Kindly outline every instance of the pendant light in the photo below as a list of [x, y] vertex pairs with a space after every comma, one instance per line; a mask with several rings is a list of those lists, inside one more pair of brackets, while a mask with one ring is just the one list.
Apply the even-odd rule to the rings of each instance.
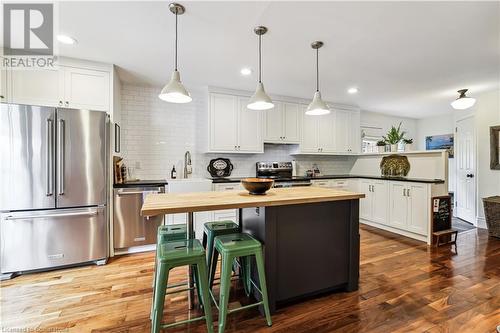
[[178, 21], [178, 15], [182, 15], [185, 11], [185, 7], [177, 3], [170, 3], [169, 6], [170, 11], [175, 15], [175, 63], [174, 70], [172, 74], [171, 78], [167, 85], [166, 84], [159, 95], [159, 98], [165, 101], [173, 103], [187, 103], [192, 101], [191, 96], [181, 82], [180, 78], [180, 74], [177, 67], [177, 59]]
[[461, 110], [470, 108], [471, 107], [475, 104], [476, 100], [474, 98], [468, 97], [465, 95], [468, 90], [469, 89], [463, 89], [456, 91], [459, 93], [459, 97], [451, 103], [451, 106], [455, 109]]
[[319, 88], [319, 50], [324, 44], [320, 41], [316, 41], [311, 44], [312, 48], [316, 50], [316, 91], [313, 98], [312, 102], [309, 104], [305, 113], [307, 115], [323, 115], [331, 113], [328, 106], [322, 99], [321, 94]]
[[259, 45], [258, 49], [259, 57], [259, 79], [257, 87], [255, 92], [247, 104], [247, 108], [251, 110], [268, 110], [274, 108], [274, 105], [270, 97], [266, 94], [262, 80], [262, 70], [261, 59], [262, 55], [261, 48], [261, 41], [262, 35], [266, 33], [269, 30], [263, 26], [259, 26], [254, 29], [254, 33], [258, 35], [258, 41]]

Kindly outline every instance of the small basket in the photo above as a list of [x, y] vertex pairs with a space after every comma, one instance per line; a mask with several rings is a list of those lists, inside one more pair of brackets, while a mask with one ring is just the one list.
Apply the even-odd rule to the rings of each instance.
[[493, 197], [483, 198], [483, 202], [485, 214], [489, 235], [493, 237], [500, 238], [500, 196], [491, 196]]

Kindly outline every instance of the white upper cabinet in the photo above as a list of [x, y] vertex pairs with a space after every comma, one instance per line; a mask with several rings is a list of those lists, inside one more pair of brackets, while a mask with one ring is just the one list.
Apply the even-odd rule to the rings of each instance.
[[64, 92], [64, 76], [63, 72], [57, 69], [42, 69], [38, 70], [11, 70], [9, 84], [7, 88], [10, 92], [10, 99], [11, 103], [57, 107], [63, 106]]
[[336, 136], [335, 135], [335, 113], [332, 112], [328, 115], [316, 116], [305, 115], [305, 105], [300, 111], [302, 114], [302, 126], [300, 146], [300, 152], [303, 153], [319, 154], [334, 153], [336, 148], [335, 143]]
[[274, 101], [275, 107], [272, 109], [264, 112], [264, 142], [273, 143], [296, 144], [300, 142], [300, 105], [296, 103], [293, 103]]
[[238, 151], [251, 153], [258, 152], [263, 152], [262, 125], [263, 120], [262, 117], [262, 111], [253, 110], [249, 110], [246, 106], [248, 102], [248, 98], [244, 97], [239, 97], [238, 99], [239, 105], [238, 112]]
[[246, 104], [249, 98], [226, 94], [214, 93], [210, 93], [209, 114], [209, 152], [257, 153], [263, 153], [262, 125], [263, 121], [262, 116], [262, 111], [248, 110]]
[[340, 153], [359, 153], [361, 149], [360, 144], [360, 111], [344, 110], [339, 110], [335, 110], [336, 116], [336, 151]]
[[109, 111], [111, 91], [110, 86], [110, 76], [109, 72], [79, 68], [60, 66], [56, 69], [22, 70], [14, 70], [10, 72], [10, 77], [7, 81], [6, 88], [9, 94], [9, 98], [10, 103], [25, 104], [58, 107], [79, 108], [101, 111]]
[[210, 142], [209, 150], [222, 152], [226, 151], [231, 152], [237, 150], [238, 141], [237, 137], [238, 133], [237, 119], [238, 97], [236, 96], [221, 94], [210, 94]]
[[64, 71], [64, 99], [65, 107], [88, 109], [92, 110], [105, 111], [109, 110], [110, 100], [110, 82], [109, 73], [100, 71], [68, 67]]

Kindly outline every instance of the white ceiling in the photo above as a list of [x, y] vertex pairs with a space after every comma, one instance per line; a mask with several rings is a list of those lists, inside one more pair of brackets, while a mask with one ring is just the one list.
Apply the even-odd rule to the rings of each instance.
[[[253, 32], [254, 25], [266, 25], [269, 29], [263, 40], [264, 82], [268, 93], [305, 98], [311, 98], [315, 89], [314, 64], [314, 53], [310, 46], [313, 40], [322, 40], [326, 45], [320, 50], [321, 88], [324, 99], [334, 102], [359, 105], [362, 109], [396, 115], [418, 118], [451, 112], [450, 102], [456, 97], [455, 90], [469, 87], [471, 96], [499, 87], [500, 75], [500, 6], [499, 2], [283, 2], [184, 2], [186, 13], [179, 17], [179, 67], [183, 82], [189, 87], [208, 85], [253, 91], [256, 84], [257, 62], [257, 39]], [[162, 86], [169, 79], [173, 65], [174, 16], [168, 11], [168, 1], [156, 2], [60, 2], [60, 31], [78, 39], [77, 46], [60, 46], [60, 55], [112, 63], [120, 67], [120, 78], [125, 82]], [[254, 71], [251, 77], [242, 77], [238, 71], [244, 66], [250, 66]], [[357, 95], [348, 95], [346, 89], [352, 86], [360, 87]]]

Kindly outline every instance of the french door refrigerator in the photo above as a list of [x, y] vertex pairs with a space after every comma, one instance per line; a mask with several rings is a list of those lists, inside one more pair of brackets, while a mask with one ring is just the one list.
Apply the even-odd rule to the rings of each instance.
[[105, 263], [108, 253], [107, 207], [107, 174], [106, 170], [107, 142], [107, 113], [95, 111], [10, 104], [1, 104], [0, 117], [0, 267], [3, 278], [27, 271], [45, 269], [87, 262]]

